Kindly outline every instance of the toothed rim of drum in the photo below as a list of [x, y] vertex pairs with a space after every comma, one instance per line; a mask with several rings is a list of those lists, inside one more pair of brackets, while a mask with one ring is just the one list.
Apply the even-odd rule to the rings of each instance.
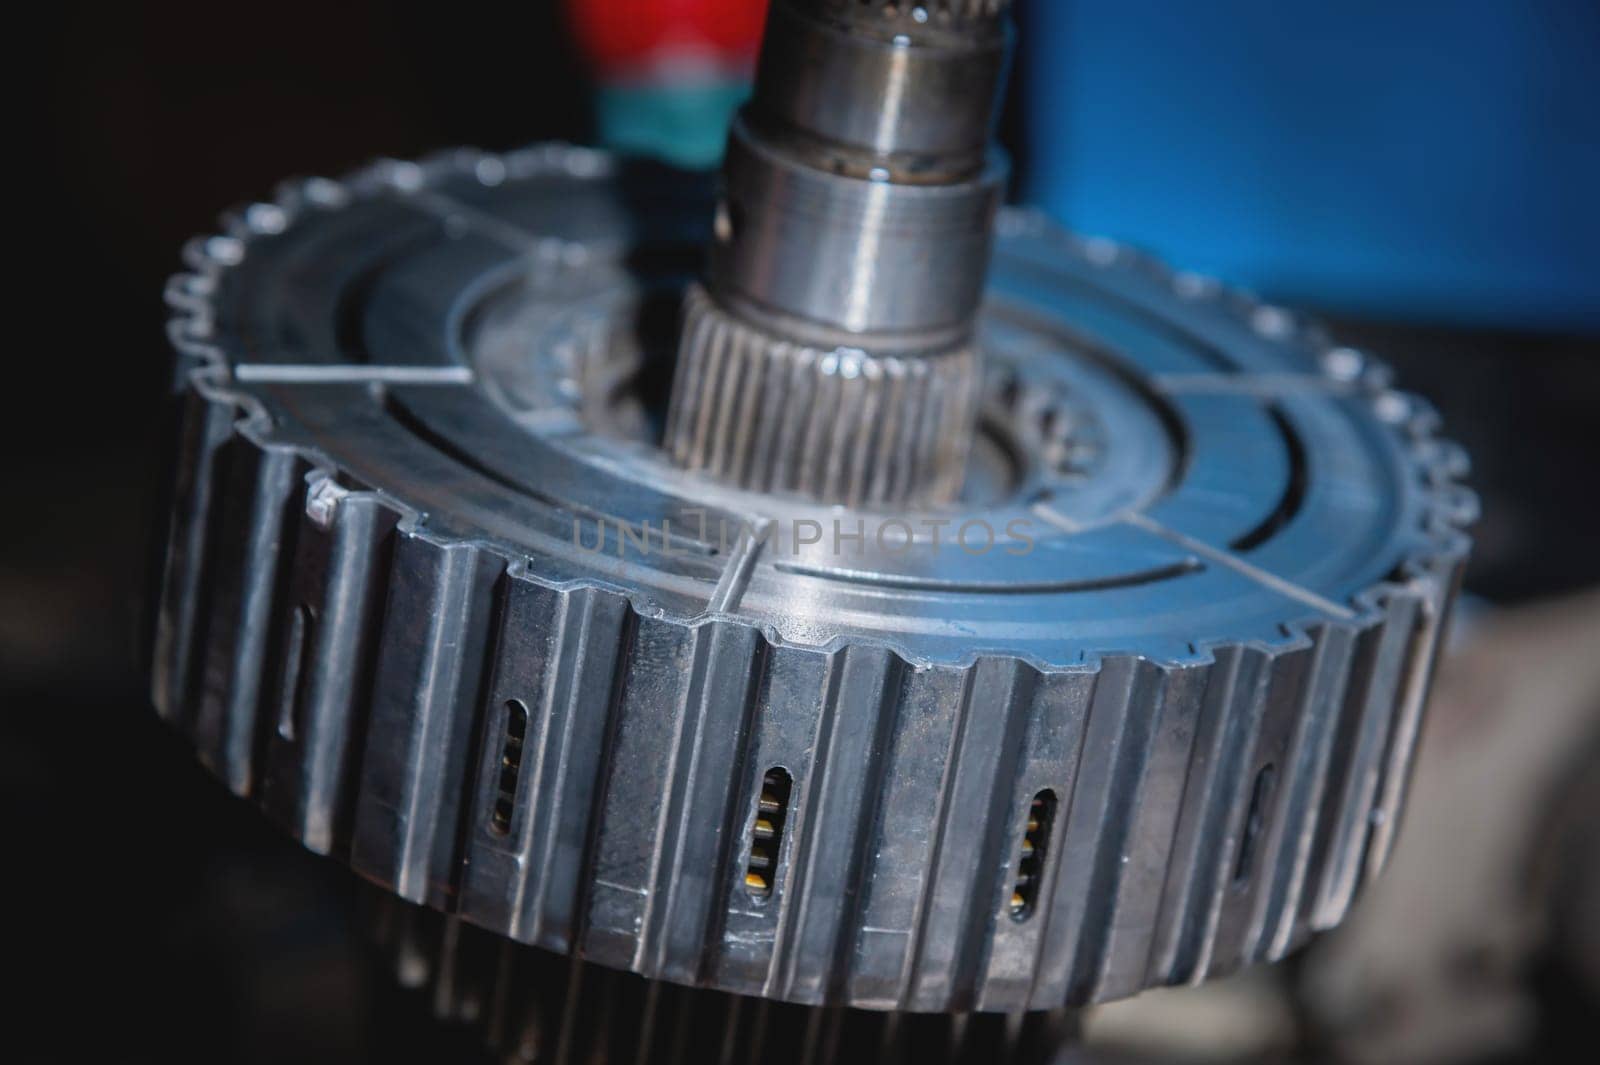
[[[335, 463], [315, 449], [267, 442], [269, 412], [231, 379], [228, 355], [215, 344], [215, 293], [224, 274], [249, 256], [251, 242], [287, 232], [307, 205], [331, 211], [378, 192], [415, 193], [443, 174], [494, 185], [518, 176], [607, 177], [614, 164], [598, 152], [555, 146], [496, 156], [460, 150], [417, 164], [383, 161], [344, 180], [309, 179], [227, 216], [223, 232], [186, 248], [189, 271], [169, 283], [170, 332], [208, 428], [253, 447], [242, 484], [271, 516], [293, 503], [291, 474], [311, 469], [303, 519], [319, 526], [345, 508], [371, 532], [378, 511], [399, 522], [393, 560], [356, 544], [355, 575], [393, 598], [349, 631], [394, 660], [372, 670], [385, 696], [334, 693], [326, 706], [365, 717], [366, 748], [325, 764], [321, 738], [274, 750], [256, 744], [270, 659], [255, 599], [218, 572], [207, 594], [226, 593], [218, 633], [198, 631], [191, 612], [218, 500], [197, 502], [204, 541], [173, 542], [155, 688], [157, 708], [190, 734], [202, 758], [235, 790], [278, 812], [308, 848], [338, 855], [403, 898], [431, 905], [518, 940], [659, 978], [799, 1002], [923, 1010], [1040, 1008], [1102, 1000], [1163, 983], [1192, 982], [1258, 958], [1276, 958], [1343, 917], [1358, 886], [1377, 872], [1392, 844], [1429, 678], [1475, 510], [1460, 450], [1437, 440], [1431, 410], [1390, 388], [1387, 371], [1289, 315], [1104, 240], [1072, 238], [1032, 212], [1003, 214], [1001, 236], [1024, 237], [1101, 270], [1137, 272], [1181, 299], [1216, 305], [1262, 336], [1298, 345], [1387, 428], [1427, 493], [1425, 549], [1399, 561], [1398, 576], [1360, 592], [1344, 616], [1281, 624], [1282, 640], [1214, 640], [1172, 657], [1114, 650], [1059, 665], [977, 651], [958, 661], [923, 662], [894, 641], [844, 635], [800, 645], [726, 611], [674, 616], [646, 597], [599, 579], [552, 584], [498, 541], [449, 539], [385, 493], [339, 488]], [[505, 846], [486, 815], [500, 765], [478, 754], [494, 741], [501, 655], [521, 663], [527, 634], [500, 626], [498, 596], [480, 590], [493, 573], [495, 586], [578, 622], [587, 657], [538, 677], [551, 691], [515, 691], [576, 728], [585, 684], [605, 706], [583, 753], [603, 780], [602, 803], [524, 794], [507, 827], [534, 864], [495, 872]], [[792, 768], [798, 796], [765, 915], [734, 913], [751, 801], [769, 764]], [[450, 604], [486, 647], [480, 699], [413, 687], [411, 670], [468, 653], [452, 641], [394, 645], [420, 618], [451, 625], [429, 609], [446, 589], [472, 597]], [[1008, 853], [1040, 788], [1059, 793], [1036, 910], [1020, 925], [1006, 905], [1020, 866]], [[916, 885], [921, 898], [904, 959], [885, 975], [883, 950], [844, 950], [874, 932], [879, 877]], [[693, 745], [639, 780], [614, 763], [611, 742], [645, 743], [667, 685]], [[1279, 780], [1247, 893], [1232, 875], [1251, 793], [1275, 760]], [[532, 845], [560, 831], [587, 840], [583, 863], [558, 892]], [[629, 674], [631, 648], [645, 637], [695, 655], [695, 670]], [[414, 699], [472, 734], [452, 747], [417, 741]], [[628, 828], [650, 801], [677, 812], [641, 862]], [[808, 680], [776, 707], [756, 704], [764, 680], [778, 667]], [[439, 837], [396, 815], [394, 786], [443, 820]], [[602, 883], [594, 862], [623, 846], [640, 883]], [[278, 559], [243, 578], [272, 587], [299, 577], [298, 559]], [[887, 752], [916, 766], [935, 801], [903, 789]], [[851, 811], [856, 803], [921, 826], [908, 838]], [[524, 765], [572, 753], [530, 730]], [[192, 685], [214, 650], [226, 655], [219, 684]], [[712, 878], [665, 876], [716, 851]], [[795, 915], [765, 939], [727, 923], [768, 921]], [[249, 563], [254, 542], [228, 545]], [[744, 958], [764, 942], [771, 960]], [[635, 916], [639, 898], [661, 901]]]
[[[1396, 439], [1430, 497], [1422, 517], [1427, 548], [1399, 561], [1392, 572], [1405, 580], [1383, 580], [1343, 601], [1357, 624], [1377, 620], [1388, 597], [1417, 590], [1416, 583], [1458, 565], [1470, 549], [1465, 530], [1478, 518], [1478, 496], [1461, 482], [1470, 468], [1463, 449], [1438, 435], [1439, 416], [1424, 398], [1394, 389], [1391, 369], [1369, 354], [1334, 342], [1316, 323], [1207, 276], [1173, 269], [1157, 258], [1108, 238], [1068, 233], [1035, 208], [1005, 209], [997, 219], [997, 236], [1034, 238], [1100, 270], [1132, 270], [1159, 283], [1182, 300], [1218, 307], [1261, 336], [1304, 350], [1331, 384], [1364, 401]], [[606, 152], [552, 142], [501, 154], [469, 149], [448, 150], [414, 161], [382, 158], [339, 179], [320, 177], [287, 180], [275, 188], [275, 197], [223, 212], [220, 232], [188, 241], [181, 256], [189, 269], [172, 277], [166, 285], [169, 341], [185, 360], [177, 384], [187, 375], [209, 401], [232, 405], [244, 413], [243, 427], [270, 424], [270, 418], [250, 391], [233, 386], [229, 354], [212, 342], [216, 310], [212, 297], [224, 275], [243, 261], [253, 242], [287, 233], [307, 211], [340, 210], [361, 199], [385, 194], [422, 192], [442, 177], [470, 177], [488, 186], [550, 175], [588, 181], [617, 175], [618, 161]], [[1275, 646], [1279, 643], [1217, 635], [1196, 640], [1187, 654], [1148, 654], [1133, 648], [1105, 649], [1062, 662], [1023, 652], [1005, 653], [1040, 669], [1093, 668], [1104, 655], [1135, 653], [1156, 662], [1176, 665], [1209, 660], [1212, 648], [1239, 645]], [[717, 617], [742, 623], [748, 619], [714, 610], [678, 616], [649, 597], [608, 581], [562, 581], [558, 587], [589, 587], [626, 593], [640, 611], [697, 624]], [[885, 647], [915, 665], [924, 657], [895, 638], [853, 633], [806, 645], [826, 651], [853, 644]], [[1312, 610], [1302, 618], [1286, 617], [1280, 627], [1285, 647], [1304, 643], [1306, 628], [1329, 620]], [[422, 527], [423, 516], [379, 488], [372, 494], [401, 515], [400, 527], [437, 538]], [[315, 449], [297, 448], [307, 463], [335, 480], [339, 465]], [[936, 658], [927, 664], [966, 666], [996, 651], [980, 650], [960, 659]], [[756, 623], [768, 640], [789, 642], [769, 624]], [[519, 555], [507, 559], [512, 568], [538, 579]], [[462, 540], [493, 552], [504, 551], [495, 541]], [[553, 240], [557, 255], [564, 242]]]

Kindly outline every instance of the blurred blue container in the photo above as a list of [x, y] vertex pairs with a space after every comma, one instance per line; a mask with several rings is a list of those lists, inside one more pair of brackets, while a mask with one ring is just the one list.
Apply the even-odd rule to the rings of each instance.
[[1023, 0], [1019, 9], [1028, 145], [1023, 194], [1077, 230], [1130, 240], [1169, 260], [1285, 300], [1352, 314], [1444, 324], [1589, 331], [1600, 329], [1600, 0], [1343, 0], [1321, 3], [1256, 0]]

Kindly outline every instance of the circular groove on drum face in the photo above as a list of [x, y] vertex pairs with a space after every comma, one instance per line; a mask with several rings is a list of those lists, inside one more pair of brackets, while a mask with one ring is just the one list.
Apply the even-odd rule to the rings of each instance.
[[[521, 942], [649, 977], [790, 1002], [908, 1011], [1010, 1010], [1103, 1000], [1281, 955], [1340, 918], [1392, 847], [1424, 698], [1474, 511], [1460, 452], [1438, 438], [1429, 408], [1286, 313], [1159, 268], [1114, 243], [1073, 238], [1031, 214], [1007, 212], [983, 317], [985, 458], [951, 505], [913, 509], [838, 508], [732, 488], [678, 468], [663, 455], [656, 400], [672, 370], [674, 314], [712, 216], [706, 185], [565, 147], [499, 156], [462, 152], [420, 164], [384, 163], [340, 183], [309, 181], [188, 250], [192, 270], [168, 287], [184, 370], [186, 419], [155, 672], [156, 703], [220, 777], [306, 841], [409, 899]], [[765, 775], [780, 766], [792, 780], [781, 828], [758, 817]], [[1046, 791], [1057, 799], [1052, 818], [1028, 817]], [[748, 891], [760, 852], [766, 899]]]

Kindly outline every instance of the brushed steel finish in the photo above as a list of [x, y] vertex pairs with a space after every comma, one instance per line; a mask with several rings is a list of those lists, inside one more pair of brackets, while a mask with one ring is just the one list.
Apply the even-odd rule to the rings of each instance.
[[970, 343], [937, 355], [876, 355], [862, 349], [813, 347], [760, 330], [725, 312], [698, 284], [686, 296], [684, 338], [664, 446], [677, 462], [754, 491], [796, 494], [858, 506], [949, 501], [961, 488], [980, 389], [978, 356]]
[[[460, 151], [418, 163], [382, 162], [340, 181], [296, 181], [189, 246], [168, 291], [184, 413], [153, 676], [155, 705], [227, 786], [390, 893], [521, 943], [659, 980], [796, 1003], [920, 1011], [1015, 1011], [1100, 1001], [1280, 957], [1342, 918], [1393, 848], [1426, 697], [1476, 512], [1463, 454], [1437, 435], [1437, 416], [1376, 363], [1297, 318], [1102, 240], [1079, 240], [1029, 212], [1002, 213], [995, 269], [979, 326], [988, 359], [976, 447], [958, 500], [886, 513], [754, 492], [682, 468], [659, 448], [660, 381], [675, 351], [673, 314], [697, 256], [713, 194], [700, 182], [550, 145], [502, 155]], [[747, 888], [764, 779], [777, 766], [793, 780], [778, 853], [767, 856], [763, 902]], [[832, 531], [835, 521], [855, 542], [800, 542], [795, 527]], [[916, 523], [909, 549], [879, 539], [893, 521]], [[980, 524], [1028, 535], [981, 550]], [[1042, 792], [1057, 799], [1046, 827], [1028, 826]]]
[[[976, 393], [931, 402], [925, 388], [893, 386], [900, 379], [938, 382], [938, 393], [979, 379], [974, 323], [991, 259], [993, 227], [1009, 167], [990, 140], [1007, 65], [1010, 30], [1002, 3], [908, 5], [777, 0], [769, 13], [754, 94], [731, 128], [706, 283], [725, 328], [707, 329], [705, 311], [685, 315], [682, 363], [697, 371], [679, 375], [671, 419], [673, 427], [764, 423], [767, 416], [740, 404], [763, 400], [717, 375], [736, 371], [766, 381], [785, 379], [795, 349], [811, 364], [863, 370], [858, 375], [801, 375], [794, 380], [821, 386], [837, 401], [815, 406], [815, 387], [795, 398], [816, 427], [798, 439], [819, 451], [794, 456], [793, 465], [819, 474], [779, 477], [784, 486], [825, 502], [902, 504], [953, 498], [976, 430]], [[934, 465], [874, 455], [873, 427], [858, 420], [869, 410], [895, 428], [931, 429], [952, 439], [916, 446]], [[739, 472], [768, 460], [705, 447], [706, 432], [696, 429], [698, 444], [676, 439], [671, 453], [688, 468], [749, 485]], [[738, 359], [698, 348], [736, 336]], [[919, 357], [937, 363], [918, 370], [906, 362]]]

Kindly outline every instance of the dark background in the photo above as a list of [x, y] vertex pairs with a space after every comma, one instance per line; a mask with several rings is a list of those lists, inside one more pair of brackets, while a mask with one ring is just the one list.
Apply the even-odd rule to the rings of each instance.
[[[0, 560], [0, 792], [6, 838], [7, 958], [24, 991], [0, 1055], [12, 1060], [180, 1061], [473, 1060], [470, 1039], [433, 1025], [366, 960], [351, 929], [349, 876], [303, 853], [205, 776], [179, 740], [157, 724], [146, 695], [142, 643], [165, 469], [168, 361], [161, 290], [185, 238], [209, 229], [218, 210], [266, 193], [283, 175], [342, 172], [377, 155], [411, 156], [456, 143], [502, 148], [545, 138], [588, 139], [591, 121], [585, 76], [548, 5], [420, 4], [291, 2], [250, 8], [194, 3], [54, 6], [45, 34], [12, 47], [40, 50], [46, 77], [12, 107], [37, 125], [38, 148], [20, 164], [32, 188], [14, 206], [28, 251], [12, 263], [25, 276], [14, 302], [4, 490], [8, 514]], [[1474, 456], [1485, 511], [1468, 591], [1495, 603], [1519, 603], [1600, 580], [1594, 440], [1600, 366], [1595, 338], [1500, 333], [1365, 321], [1343, 323], [1343, 335], [1396, 364], [1403, 385], [1430, 396]], [[1030, 158], [1016, 101], [1003, 126], [1022, 170]]]
[[44, 81], [19, 109], [39, 124], [22, 224], [29, 236], [27, 296], [12, 304], [17, 318], [45, 327], [13, 350], [28, 379], [7, 389], [6, 523], [0, 561], [0, 804], [7, 838], [5, 888], [13, 931], [3, 952], [24, 988], [0, 1043], [0, 1058], [12, 1061], [174, 1062], [475, 1061], [474, 1040], [436, 1027], [369, 962], [352, 932], [352, 878], [289, 842], [245, 805], [229, 799], [153, 716], [142, 662], [154, 541], [165, 487], [169, 364], [161, 289], [186, 238], [212, 229], [219, 210], [266, 195], [286, 175], [340, 173], [380, 155], [412, 156], [455, 143], [502, 147], [551, 138], [585, 140], [590, 124], [587, 83], [550, 5], [439, 4], [289, 3], [269, 5], [62, 3], [46, 14]]

